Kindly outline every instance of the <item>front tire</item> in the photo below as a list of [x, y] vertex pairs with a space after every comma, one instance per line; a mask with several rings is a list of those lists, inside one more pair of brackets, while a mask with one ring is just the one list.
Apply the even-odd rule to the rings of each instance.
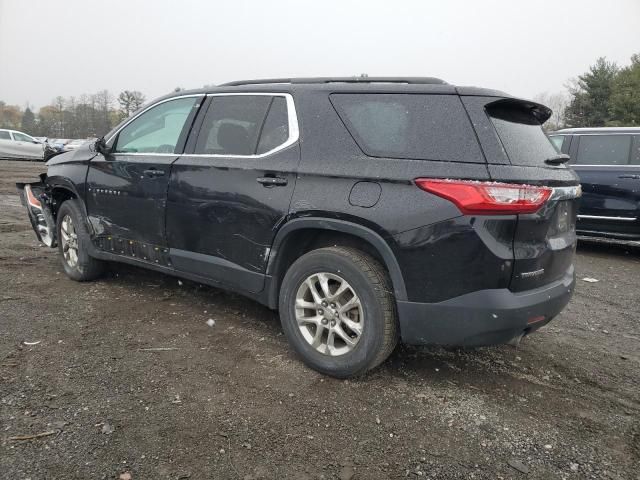
[[80, 282], [93, 280], [99, 277], [104, 271], [104, 262], [89, 256], [89, 250], [91, 243], [90, 235], [87, 228], [85, 219], [80, 202], [76, 198], [64, 202], [58, 210], [56, 230], [57, 235], [59, 256], [65, 273], [72, 279]]
[[398, 341], [398, 325], [395, 304], [387, 273], [380, 263], [370, 256], [354, 248], [340, 247], [328, 247], [309, 252], [294, 262], [285, 275], [280, 292], [279, 310], [283, 329], [289, 343], [308, 366], [325, 374], [340, 378], [345, 378], [361, 374], [379, 365], [390, 355]]

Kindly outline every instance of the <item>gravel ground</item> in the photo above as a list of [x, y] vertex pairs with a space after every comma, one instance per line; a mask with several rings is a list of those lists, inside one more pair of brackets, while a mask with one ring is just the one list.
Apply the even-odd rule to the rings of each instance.
[[[127, 266], [113, 265], [104, 279], [93, 283], [76, 283], [64, 276], [54, 251], [39, 245], [15, 194], [13, 181], [32, 178], [43, 168], [40, 164], [0, 162], [0, 469], [0, 477], [8, 479], [247, 479], [270, 478], [315, 479], [429, 478], [433, 479], [584, 478], [640, 479], [640, 251], [594, 245], [580, 245], [577, 260], [578, 283], [573, 301], [556, 320], [515, 347], [505, 346], [472, 350], [448, 350], [437, 348], [399, 348], [386, 363], [363, 378], [345, 381], [327, 378], [305, 367], [288, 348], [275, 313], [249, 300], [208, 287]], [[585, 276], [600, 280], [594, 284], [584, 281]]]

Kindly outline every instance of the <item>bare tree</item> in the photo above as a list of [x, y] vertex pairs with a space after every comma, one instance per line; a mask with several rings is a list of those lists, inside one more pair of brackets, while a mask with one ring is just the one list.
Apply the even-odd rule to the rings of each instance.
[[556, 92], [554, 93], [544, 92], [537, 95], [532, 99], [537, 102], [549, 107], [553, 111], [552, 115], [543, 126], [544, 129], [548, 131], [554, 131], [563, 128], [565, 125], [565, 113], [570, 100], [569, 95], [565, 92]]
[[119, 94], [118, 98], [118, 102], [120, 106], [120, 112], [122, 118], [127, 118], [134, 112], [140, 108], [145, 102], [145, 96], [141, 92], [137, 91], [131, 91], [125, 90]]

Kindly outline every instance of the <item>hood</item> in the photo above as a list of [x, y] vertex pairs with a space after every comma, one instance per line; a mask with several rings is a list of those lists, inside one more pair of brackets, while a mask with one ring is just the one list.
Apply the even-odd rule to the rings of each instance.
[[94, 149], [95, 139], [90, 139], [76, 149], [55, 156], [45, 163], [47, 167], [64, 163], [81, 162], [93, 159], [97, 154]]

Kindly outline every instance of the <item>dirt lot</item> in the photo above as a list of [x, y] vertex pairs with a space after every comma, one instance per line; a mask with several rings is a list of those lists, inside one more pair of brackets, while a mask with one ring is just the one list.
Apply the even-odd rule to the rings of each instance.
[[[466, 351], [431, 348], [400, 348], [385, 364], [362, 379], [343, 381], [327, 378], [303, 366], [287, 347], [276, 314], [249, 300], [186, 281], [115, 264], [103, 280], [82, 285], [65, 278], [54, 252], [38, 244], [12, 186], [17, 179], [35, 177], [42, 165], [0, 161], [0, 477], [4, 479], [117, 479], [126, 472], [136, 479], [381, 478], [591, 478], [640, 479], [640, 251], [598, 246], [580, 246], [577, 261], [579, 283], [573, 300], [559, 318], [515, 348], [507, 346]], [[25, 441], [14, 438], [42, 433], [47, 435]], [[585, 276], [600, 280], [596, 283], [584, 282]]]

